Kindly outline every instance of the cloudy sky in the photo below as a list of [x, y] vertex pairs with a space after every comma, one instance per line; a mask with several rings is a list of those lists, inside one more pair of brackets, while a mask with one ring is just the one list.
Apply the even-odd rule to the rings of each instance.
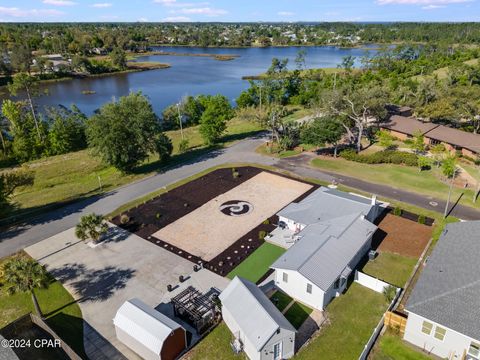
[[210, 0], [206, 1], [200, 0], [0, 0], [0, 22], [12, 21], [16, 22], [37, 21], [154, 21], [320, 21], [480, 21], [480, 0]]

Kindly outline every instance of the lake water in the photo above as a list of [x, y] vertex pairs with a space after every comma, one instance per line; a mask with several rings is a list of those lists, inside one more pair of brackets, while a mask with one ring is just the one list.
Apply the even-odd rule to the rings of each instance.
[[[298, 51], [303, 48], [294, 47], [241, 48], [162, 47], [153, 49], [168, 52], [222, 54], [229, 54], [240, 55], [236, 59], [229, 61], [220, 61], [207, 57], [172, 56], [165, 55], [140, 57], [137, 61], [157, 61], [170, 64], [171, 68], [107, 76], [98, 78], [76, 79], [49, 84], [44, 86], [48, 90], [49, 96], [43, 96], [35, 100], [39, 107], [47, 105], [61, 105], [69, 106], [74, 103], [84, 112], [89, 115], [105, 103], [134, 91], [141, 91], [150, 98], [155, 111], [159, 114], [166, 106], [179, 101], [183, 95], [213, 94], [223, 94], [233, 101], [237, 98], [240, 93], [249, 86], [248, 81], [242, 80], [242, 76], [257, 75], [266, 71], [270, 65], [272, 58], [289, 58], [289, 68], [293, 69], [296, 65], [294, 61]], [[357, 58], [357, 66], [361, 57], [375, 52], [374, 48], [368, 51], [359, 48], [349, 49], [333, 47], [307, 47], [306, 64], [308, 68], [328, 68], [335, 67], [341, 63], [343, 57], [351, 55]], [[81, 93], [86, 90], [95, 91], [94, 95], [85, 95]]]

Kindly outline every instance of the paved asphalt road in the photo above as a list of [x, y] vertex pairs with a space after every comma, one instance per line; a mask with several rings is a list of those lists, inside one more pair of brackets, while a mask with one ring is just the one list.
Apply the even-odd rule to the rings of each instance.
[[[241, 141], [230, 147], [213, 151], [193, 161], [179, 165], [137, 182], [119, 188], [103, 195], [90, 198], [47, 213], [36, 218], [25, 224], [16, 225], [0, 233], [0, 258], [6, 256], [47, 238], [76, 225], [80, 216], [93, 212], [103, 214], [109, 213], [124, 204], [143, 196], [160, 188], [174, 183], [209, 168], [226, 163], [237, 162], [257, 163], [264, 165], [273, 165], [296, 174], [329, 182], [335, 179], [344, 185], [367, 192], [409, 203], [418, 206], [443, 212], [444, 202], [438, 200], [399, 190], [386, 186], [373, 184], [348, 177], [340, 176], [308, 167], [309, 154], [303, 155], [293, 158], [279, 160], [257, 154], [254, 150], [265, 140], [259, 137]], [[464, 206], [457, 206], [451, 214], [464, 219], [480, 219], [480, 212]], [[438, 206], [433, 207], [428, 203], [432, 201], [438, 202]]]

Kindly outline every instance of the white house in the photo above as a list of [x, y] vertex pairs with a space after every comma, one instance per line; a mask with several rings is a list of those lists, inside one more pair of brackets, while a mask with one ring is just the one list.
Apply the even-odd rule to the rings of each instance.
[[408, 300], [405, 309], [409, 313], [404, 336], [405, 340], [417, 346], [442, 358], [476, 360], [480, 359], [480, 221], [453, 223], [447, 225], [433, 252], [428, 258], [417, 283]]
[[171, 319], [147, 305], [138, 299], [127, 300], [119, 309], [113, 321], [115, 327], [117, 338], [136, 353], [146, 360], [175, 360], [179, 355], [187, 346], [186, 332], [183, 327]]
[[295, 348], [295, 338], [296, 330], [261, 290], [253, 283], [236, 276], [219, 297], [222, 304], [222, 318], [235, 337], [232, 347], [237, 352], [244, 351], [250, 360], [278, 360], [291, 358], [294, 354]]
[[345, 290], [349, 276], [364, 256], [371, 249], [371, 240], [377, 228], [373, 223], [385, 208], [386, 204], [378, 203], [375, 198], [369, 199], [359, 196], [325, 188], [320, 188], [298, 203], [292, 203], [278, 213], [280, 226], [277, 232], [271, 240], [284, 238], [288, 249], [271, 267], [275, 270], [275, 285], [290, 296], [297, 300], [318, 310], [323, 310], [333, 298], [339, 295]]

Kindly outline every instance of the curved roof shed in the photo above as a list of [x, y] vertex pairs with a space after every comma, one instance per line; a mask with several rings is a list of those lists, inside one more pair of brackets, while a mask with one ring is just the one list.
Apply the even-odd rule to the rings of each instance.
[[118, 339], [146, 360], [174, 360], [186, 347], [186, 333], [183, 327], [171, 319], [147, 305], [138, 299], [132, 299], [125, 302], [118, 310], [113, 321]]

